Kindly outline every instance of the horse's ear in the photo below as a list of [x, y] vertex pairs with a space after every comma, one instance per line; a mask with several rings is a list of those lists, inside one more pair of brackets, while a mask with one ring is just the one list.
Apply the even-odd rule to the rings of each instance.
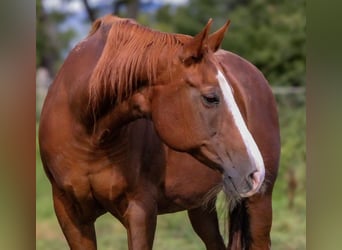
[[182, 52], [180, 56], [180, 59], [183, 63], [188, 65], [199, 60], [204, 56], [202, 55], [208, 51], [208, 36], [211, 24], [212, 24], [212, 19], [210, 18], [208, 22], [202, 31], [192, 38], [188, 43], [184, 44]]
[[223, 40], [225, 33], [229, 26], [231, 21], [229, 20], [227, 20], [227, 21], [220, 29], [213, 33], [214, 34], [209, 35], [208, 39], [208, 43], [209, 49], [215, 52], [219, 49]]

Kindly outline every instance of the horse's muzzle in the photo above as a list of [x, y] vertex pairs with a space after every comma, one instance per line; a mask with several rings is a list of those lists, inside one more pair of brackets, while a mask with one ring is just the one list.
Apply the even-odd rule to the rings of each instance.
[[245, 175], [241, 175], [235, 168], [231, 168], [230, 170], [223, 173], [223, 191], [229, 196], [234, 199], [237, 199], [245, 197], [249, 197], [253, 195], [259, 191], [262, 184], [264, 180], [264, 174], [256, 170], [255, 170]]

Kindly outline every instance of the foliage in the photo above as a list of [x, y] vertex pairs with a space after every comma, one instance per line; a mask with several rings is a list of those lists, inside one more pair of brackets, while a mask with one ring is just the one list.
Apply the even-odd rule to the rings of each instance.
[[[144, 13], [142, 10], [138, 11], [137, 6], [143, 6], [142, 2], [137, 0], [131, 1], [119, 1], [113, 0], [111, 6], [107, 1], [106, 8], [110, 8], [112, 13], [134, 16], [142, 23], [167, 32], [175, 32], [193, 35], [199, 32], [210, 18], [214, 18], [213, 30], [219, 28], [228, 18], [232, 20], [230, 29], [222, 47], [236, 53], [249, 60], [263, 72], [271, 85], [284, 86], [305, 86], [305, 0], [290, 1], [280, 0], [245, 0], [241, 1], [235, 0], [228, 1], [214, 0], [189, 0], [187, 5], [163, 5], [155, 12]], [[56, 24], [63, 22], [70, 14], [66, 12], [59, 12], [45, 13], [41, 0], [37, 2], [37, 66], [43, 65], [53, 69], [61, 62], [62, 52], [76, 33], [72, 30], [61, 31]], [[82, 1], [85, 5], [90, 19], [94, 19], [94, 14], [103, 13], [103, 4], [100, 0], [98, 7], [94, 4], [90, 6], [87, 1]], [[76, 0], [61, 0], [67, 2], [71, 2]]]
[[163, 7], [157, 12], [156, 17], [159, 28], [160, 27], [170, 26], [165, 30], [193, 35], [201, 30], [210, 17], [213, 17], [215, 22], [212, 28], [218, 28], [218, 25], [223, 25], [227, 18], [233, 21], [227, 36], [223, 43], [223, 48], [234, 52], [249, 60], [261, 70], [272, 85], [291, 86], [299, 86], [305, 84], [305, 4], [304, 0], [292, 1], [278, 0], [268, 1], [264, 0], [244, 1], [231, 1], [227, 3], [217, 0], [190, 0], [188, 5], [182, 6], [175, 8], [169, 5]]
[[[293, 249], [305, 249], [306, 241], [306, 143], [306, 118], [305, 114], [306, 108], [305, 94], [289, 94], [285, 95], [276, 96], [278, 107], [281, 136], [281, 157], [278, 178], [276, 182], [273, 194], [273, 216], [274, 220], [272, 232], [272, 236], [274, 249], [284, 250]], [[294, 191], [294, 206], [291, 208], [289, 207], [290, 199], [289, 195], [290, 187], [289, 173], [294, 172], [294, 180], [296, 183], [296, 187]]]
[[48, 69], [51, 74], [55, 74], [61, 63], [63, 59], [63, 55], [62, 53], [69, 45], [70, 40], [75, 37], [76, 33], [73, 29], [70, 29], [63, 31], [57, 25], [64, 22], [68, 16], [68, 12], [59, 12], [55, 11], [53, 12], [47, 13], [42, 3], [42, 0], [38, 0], [36, 3], [36, 12], [37, 10], [36, 19], [36, 67], [44, 67]]
[[304, 1], [277, 1], [255, 0], [250, 3], [248, 8], [244, 7], [239, 7], [231, 13], [230, 17], [233, 21], [232, 30], [225, 45], [233, 51], [248, 59], [261, 70], [272, 85], [288, 85], [295, 86], [304, 85], [305, 79], [305, 24]]

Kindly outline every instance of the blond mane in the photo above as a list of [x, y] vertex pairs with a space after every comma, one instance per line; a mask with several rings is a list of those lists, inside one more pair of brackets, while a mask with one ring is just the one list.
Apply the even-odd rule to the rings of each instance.
[[[94, 109], [98, 106], [104, 98], [109, 98], [114, 102], [118, 103], [130, 96], [133, 92], [143, 84], [149, 84], [154, 82], [157, 74], [161, 51], [169, 53], [171, 58], [187, 36], [182, 37], [182, 35], [159, 32], [138, 24], [127, 19], [116, 18], [108, 34], [107, 40], [101, 56], [91, 76], [89, 87], [89, 103]], [[93, 28], [97, 29], [99, 24], [95, 24]]]

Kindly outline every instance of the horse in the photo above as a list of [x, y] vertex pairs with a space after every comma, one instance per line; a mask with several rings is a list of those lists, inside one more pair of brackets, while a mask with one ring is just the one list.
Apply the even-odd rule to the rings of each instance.
[[[205, 245], [207, 250], [240, 249], [270, 249], [270, 233], [272, 221], [272, 192], [278, 169], [280, 146], [278, 118], [276, 104], [268, 83], [262, 73], [248, 61], [233, 53], [220, 48], [226, 31], [230, 23], [229, 19], [218, 31], [210, 33], [211, 19], [199, 33], [194, 36], [157, 31], [139, 24], [134, 20], [107, 15], [95, 21], [87, 37], [73, 48], [63, 64], [47, 94], [41, 114], [39, 129], [39, 143], [42, 163], [46, 174], [51, 184], [54, 209], [59, 223], [70, 249], [83, 249], [89, 250], [97, 248], [94, 224], [98, 217], [108, 212], [118, 219], [127, 230], [128, 249], [133, 250], [151, 250], [153, 246], [157, 215], [186, 210], [193, 228]], [[226, 208], [229, 214], [229, 241], [227, 247], [219, 230], [215, 200], [222, 189], [230, 201]]]

